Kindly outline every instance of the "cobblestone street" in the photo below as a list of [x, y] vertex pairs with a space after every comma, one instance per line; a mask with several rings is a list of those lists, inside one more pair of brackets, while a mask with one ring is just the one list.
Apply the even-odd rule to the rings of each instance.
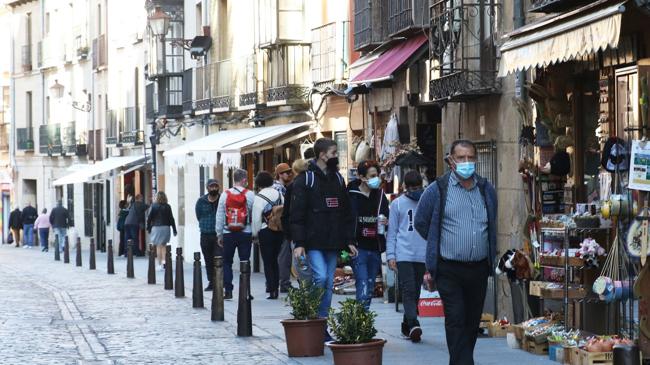
[[[208, 309], [193, 309], [191, 305], [191, 265], [186, 264], [186, 298], [175, 299], [173, 292], [162, 290], [162, 272], [157, 272], [158, 285], [146, 285], [146, 259], [136, 259], [136, 279], [127, 279], [124, 274], [125, 260], [116, 259], [116, 275], [106, 275], [105, 254], [98, 253], [97, 271], [88, 271], [87, 252], [83, 255], [84, 267], [74, 267], [74, 250], [71, 265], [53, 261], [53, 252], [46, 254], [37, 249], [25, 250], [5, 245], [0, 248], [0, 294], [2, 309], [0, 313], [0, 340], [2, 344], [2, 364], [331, 364], [331, 352], [326, 348], [324, 358], [291, 359], [287, 357], [283, 333], [279, 320], [288, 317], [289, 309], [280, 301], [271, 302], [264, 299], [263, 276], [255, 273], [252, 280], [254, 300], [253, 305], [254, 338], [240, 338], [236, 336], [236, 300], [226, 302], [226, 323], [212, 323]], [[384, 351], [384, 364], [408, 364], [421, 359], [433, 359], [428, 364], [446, 364], [447, 358], [442, 319], [425, 317], [422, 322], [425, 333], [422, 344], [415, 345], [400, 339], [398, 331], [401, 314], [394, 311], [394, 306], [375, 301], [372, 308], [379, 313], [377, 324], [380, 336], [389, 340]], [[475, 358], [478, 364], [501, 364], [526, 362], [530, 364], [550, 363], [547, 357], [534, 356], [519, 350], [509, 350], [504, 339], [479, 339]], [[206, 308], [209, 308], [211, 295], [205, 295]]]

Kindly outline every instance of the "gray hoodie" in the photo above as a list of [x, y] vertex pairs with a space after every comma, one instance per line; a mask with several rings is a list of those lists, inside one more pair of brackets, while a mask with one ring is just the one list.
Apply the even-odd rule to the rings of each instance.
[[387, 260], [395, 260], [399, 262], [425, 262], [427, 243], [414, 228], [414, 219], [418, 202], [424, 191], [419, 191], [406, 193], [395, 200], [390, 204], [390, 211], [388, 227], [386, 254]]

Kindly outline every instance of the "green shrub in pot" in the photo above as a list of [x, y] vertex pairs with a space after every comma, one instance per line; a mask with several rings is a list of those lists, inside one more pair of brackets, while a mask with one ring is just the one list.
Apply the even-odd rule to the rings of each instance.
[[365, 309], [363, 304], [353, 299], [349, 298], [340, 303], [342, 307], [337, 311], [330, 307], [328, 322], [330, 332], [336, 340], [336, 344], [357, 344], [370, 342], [378, 332], [374, 326], [376, 313]]

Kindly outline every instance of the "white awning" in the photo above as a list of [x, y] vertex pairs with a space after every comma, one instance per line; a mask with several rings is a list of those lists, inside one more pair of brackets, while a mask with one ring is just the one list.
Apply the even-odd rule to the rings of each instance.
[[358, 59], [354, 62], [348, 67], [348, 81], [353, 79], [367, 68], [375, 62], [383, 52], [375, 52], [368, 55], [362, 57]]
[[145, 156], [141, 155], [131, 156], [113, 157], [91, 164], [80, 164], [76, 165], [73, 172], [58, 179], [53, 182], [53, 186], [58, 186], [70, 184], [89, 182], [93, 177], [115, 169], [145, 161]]
[[605, 7], [601, 7], [611, 1], [601, 0], [567, 13], [544, 18], [514, 31], [506, 36], [506, 42], [500, 47], [501, 57], [499, 72], [499, 77], [503, 77], [512, 72], [521, 71], [534, 67], [542, 67], [561, 62], [566, 62], [604, 49], [618, 47], [621, 29], [622, 14], [625, 10], [624, 1]]

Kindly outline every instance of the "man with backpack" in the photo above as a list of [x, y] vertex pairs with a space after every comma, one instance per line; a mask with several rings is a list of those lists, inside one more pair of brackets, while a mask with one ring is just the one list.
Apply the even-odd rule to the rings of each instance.
[[357, 250], [354, 244], [354, 218], [351, 212], [350, 203], [344, 179], [338, 171], [338, 156], [336, 143], [330, 139], [322, 138], [316, 141], [314, 145], [315, 158], [309, 162], [308, 170], [295, 179], [292, 190], [290, 220], [292, 238], [295, 244], [294, 256], [298, 262], [307, 259], [313, 273], [313, 283], [317, 286], [325, 289], [319, 308], [319, 317], [326, 318], [331, 304], [333, 280], [339, 253], [345, 249], [349, 249], [353, 257], [357, 255]]
[[259, 240], [264, 264], [264, 271], [266, 279], [266, 290], [269, 294], [268, 299], [278, 299], [279, 277], [279, 269], [278, 260], [284, 239], [281, 220], [284, 203], [283, 195], [273, 187], [273, 178], [268, 172], [263, 171], [257, 174], [255, 181], [256, 187], [259, 191], [254, 201], [252, 213], [252, 235], [254, 240]]
[[233, 275], [232, 267], [235, 250], [237, 248], [239, 259], [242, 261], [249, 260], [251, 251], [252, 238], [251, 235], [251, 218], [252, 208], [255, 196], [254, 192], [247, 190], [248, 182], [247, 171], [242, 169], [236, 169], [233, 174], [234, 187], [223, 192], [220, 197], [217, 210], [216, 223], [216, 231], [218, 239], [218, 245], [223, 249], [224, 263], [224, 288], [225, 290], [224, 299], [232, 299], [233, 283], [232, 285]]

